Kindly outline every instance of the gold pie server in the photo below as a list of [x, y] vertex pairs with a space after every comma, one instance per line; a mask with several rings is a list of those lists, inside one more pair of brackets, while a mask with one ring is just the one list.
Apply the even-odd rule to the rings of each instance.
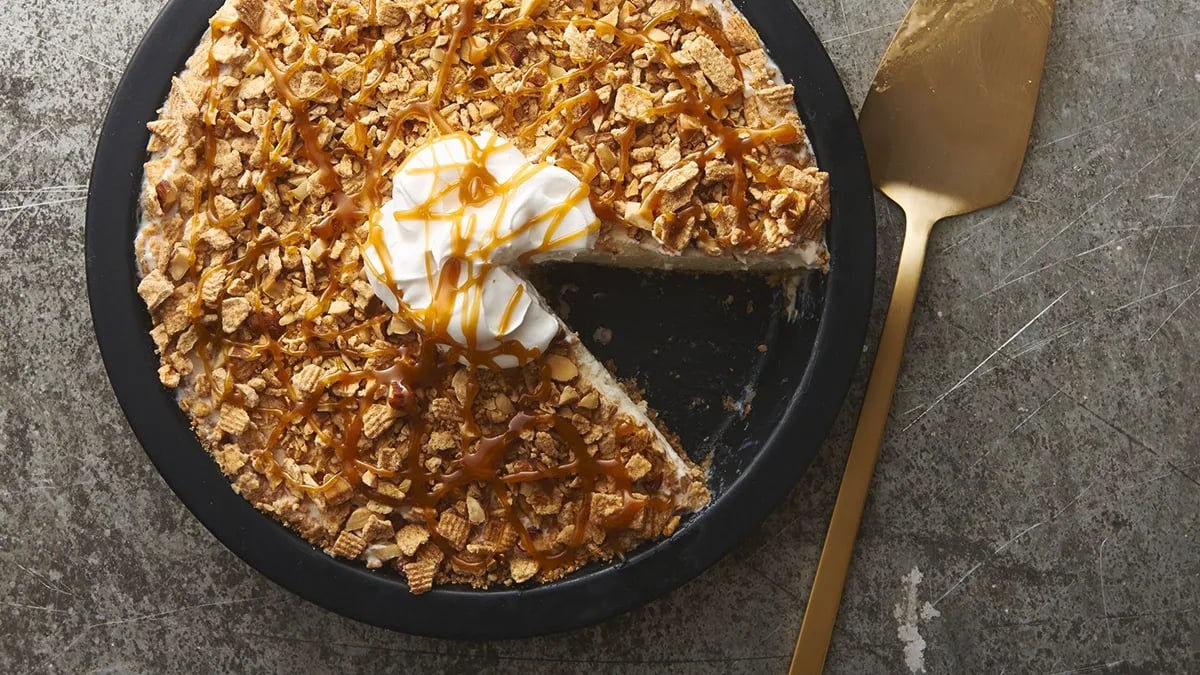
[[937, 221], [1004, 202], [1014, 191], [1028, 145], [1052, 22], [1054, 0], [916, 0], [885, 55], [859, 117], [874, 185], [905, 210], [906, 230], [896, 282], [865, 398], [791, 665], [790, 675], [814, 675], [823, 669], [856, 538], [892, 402], [930, 233]]

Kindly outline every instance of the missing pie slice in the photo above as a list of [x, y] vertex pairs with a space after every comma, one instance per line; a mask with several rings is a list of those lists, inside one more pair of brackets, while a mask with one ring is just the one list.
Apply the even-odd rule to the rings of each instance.
[[457, 0], [231, 0], [221, 8], [151, 128], [141, 227], [135, 246], [143, 275], [138, 289], [152, 314], [163, 385], [175, 390], [199, 437], [242, 496], [332, 554], [398, 570], [417, 594], [440, 582], [487, 586], [554, 580], [592, 561], [613, 559], [649, 540], [673, 534], [683, 516], [708, 504], [704, 475], [640, 399], [631, 397], [520, 276], [524, 266], [550, 260], [698, 271], [825, 269], [829, 178], [818, 170], [794, 105], [794, 97], [746, 20], [723, 0]]

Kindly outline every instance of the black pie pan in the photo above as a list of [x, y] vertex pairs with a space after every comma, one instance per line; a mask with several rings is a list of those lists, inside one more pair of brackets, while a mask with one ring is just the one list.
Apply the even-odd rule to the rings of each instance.
[[347, 617], [412, 634], [461, 639], [514, 638], [581, 627], [638, 607], [687, 582], [720, 559], [757, 527], [791, 489], [817, 453], [841, 405], [861, 355], [874, 282], [875, 234], [873, 195], [854, 113], [831, 61], [802, 13], [788, 0], [741, 0], [736, 3], [759, 31], [786, 78], [796, 85], [800, 109], [819, 162], [832, 179], [831, 270], [803, 281], [794, 322], [783, 318], [786, 295], [759, 276], [652, 274], [578, 266], [542, 269], [535, 280], [595, 351], [644, 387], [649, 401], [697, 460], [711, 455], [712, 505], [687, 519], [672, 538], [644, 545], [619, 562], [593, 565], [551, 584], [485, 591], [443, 586], [419, 597], [410, 594], [402, 577], [327, 556], [238, 496], [193, 434], [172, 393], [159, 384], [149, 315], [135, 290], [138, 279], [133, 247], [149, 122], [221, 3], [217, 0], [174, 0], [166, 6], [138, 47], [111, 101], [96, 152], [87, 205], [86, 262], [91, 310], [100, 348], [114, 390], [136, 436], [164, 479], [193, 514], [229, 549], [267, 577], [308, 600]]

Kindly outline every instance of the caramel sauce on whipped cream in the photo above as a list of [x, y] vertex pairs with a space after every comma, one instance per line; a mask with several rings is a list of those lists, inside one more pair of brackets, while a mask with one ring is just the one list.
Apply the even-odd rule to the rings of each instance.
[[547, 162], [532, 164], [510, 143], [488, 132], [473, 137], [462, 132], [440, 136], [413, 152], [395, 172], [392, 199], [371, 217], [369, 239], [364, 248], [367, 275], [377, 295], [394, 312], [399, 312], [429, 338], [460, 347], [460, 360], [468, 364], [477, 363], [504, 368], [521, 366], [543, 354], [560, 331], [560, 323], [538, 300], [526, 283], [505, 266], [524, 262], [571, 256], [572, 252], [592, 248], [600, 225], [589, 203], [587, 186], [569, 172]]

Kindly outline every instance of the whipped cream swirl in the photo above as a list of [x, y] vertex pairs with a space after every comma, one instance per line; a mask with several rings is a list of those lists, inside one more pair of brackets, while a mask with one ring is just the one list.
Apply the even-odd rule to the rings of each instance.
[[440, 137], [411, 154], [396, 171], [392, 198], [372, 218], [369, 242], [364, 247], [367, 276], [378, 298], [444, 347], [458, 346], [460, 361], [484, 367], [509, 368], [525, 364], [545, 351], [559, 332], [559, 321], [542, 304], [531, 287], [507, 267], [516, 263], [570, 257], [576, 252], [593, 247], [600, 224], [590, 205], [587, 186], [569, 172], [550, 163], [530, 163], [517, 147], [496, 135], [455, 133]]

